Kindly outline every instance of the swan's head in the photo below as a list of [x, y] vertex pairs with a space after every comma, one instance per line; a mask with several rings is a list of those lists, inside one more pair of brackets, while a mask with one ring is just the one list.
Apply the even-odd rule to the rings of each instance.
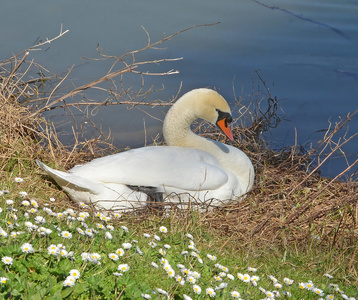
[[205, 120], [219, 127], [222, 131], [229, 139], [233, 140], [233, 136], [228, 124], [232, 121], [230, 106], [220, 94], [213, 90], [205, 88], [201, 88], [199, 89], [195, 89], [183, 95], [171, 108], [166, 115], [163, 126], [163, 132], [165, 140], [168, 145], [186, 146], [191, 142], [188, 142], [188, 137], [193, 135], [187, 133], [191, 132], [190, 127], [191, 123], [200, 118]]
[[195, 89], [185, 94], [182, 98], [185, 102], [188, 101], [188, 108], [192, 110], [193, 115], [193, 119], [201, 118], [219, 127], [220, 130], [231, 140], [233, 140], [233, 136], [231, 131], [229, 127], [229, 123], [232, 122], [231, 110], [226, 100], [217, 92], [213, 90], [205, 88]]

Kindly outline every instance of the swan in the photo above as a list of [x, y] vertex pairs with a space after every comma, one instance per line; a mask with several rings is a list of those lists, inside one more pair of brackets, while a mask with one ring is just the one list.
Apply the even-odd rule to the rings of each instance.
[[231, 110], [225, 99], [214, 90], [206, 88], [198, 88], [190, 91], [181, 96], [168, 111], [164, 120], [163, 133], [167, 146], [151, 146], [139, 148], [95, 159], [85, 164], [76, 166], [67, 172], [52, 169], [40, 161], [36, 160], [39, 167], [54, 179], [68, 194], [73, 201], [93, 204], [97, 208], [115, 211], [127, 210], [140, 207], [147, 204], [148, 198], [157, 201], [165, 200], [179, 205], [193, 202], [204, 203], [209, 203], [213, 206], [218, 206], [229, 201], [241, 201], [246, 193], [251, 190], [254, 180], [254, 168], [249, 158], [240, 150], [235, 147], [195, 134], [190, 127], [195, 120], [201, 118], [217, 126], [232, 141], [233, 136], [228, 124], [232, 121]]

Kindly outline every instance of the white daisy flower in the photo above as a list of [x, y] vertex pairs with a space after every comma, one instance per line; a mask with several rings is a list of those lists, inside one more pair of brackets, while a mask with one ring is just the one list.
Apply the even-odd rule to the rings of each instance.
[[163, 233], [167, 233], [168, 231], [166, 227], [165, 226], [161, 226], [159, 229], [159, 231]]
[[118, 256], [122, 257], [125, 253], [125, 251], [121, 248], [119, 248], [115, 251]]
[[14, 180], [15, 182], [20, 183], [24, 182], [24, 179], [19, 177], [15, 177]]
[[119, 256], [115, 253], [110, 253], [109, 252], [108, 257], [114, 261], [118, 261], [119, 260]]
[[45, 218], [41, 216], [36, 216], [35, 218], [35, 222], [38, 224], [45, 224], [46, 222]]
[[231, 294], [231, 297], [239, 299], [237, 298], [240, 298], [240, 293], [237, 291], [233, 291], [229, 294]]
[[29, 194], [28, 193], [24, 191], [20, 191], [19, 194], [20, 196], [25, 197]]
[[68, 231], [62, 231], [61, 234], [62, 237], [66, 239], [71, 239], [72, 237], [72, 233], [71, 233]]
[[75, 285], [76, 281], [76, 280], [77, 279], [72, 276], [68, 276], [63, 283], [63, 286], [67, 287], [71, 287]]
[[126, 226], [122, 225], [121, 227], [127, 234], [129, 231], [129, 230]]
[[2, 256], [2, 262], [7, 265], [12, 265], [13, 263], [13, 258], [8, 256], [4, 256], [3, 258]]
[[75, 277], [73, 278], [78, 279], [80, 277], [80, 273], [77, 269], [73, 269], [69, 271], [70, 276]]
[[107, 231], [105, 234], [105, 238], [108, 239], [112, 239], [113, 237], [111, 233]]
[[127, 272], [130, 268], [128, 264], [121, 264], [118, 266], [118, 270], [123, 272]]
[[198, 285], [193, 285], [193, 290], [195, 294], [201, 294], [201, 287]]
[[8, 278], [4, 277], [0, 277], [0, 283], [5, 284], [7, 283]]
[[210, 287], [206, 289], [206, 294], [210, 296], [211, 297], [215, 297], [216, 295], [216, 293], [214, 289]]
[[192, 240], [194, 239], [192, 235], [188, 233], [186, 233], [185, 236]]
[[14, 204], [14, 201], [9, 199], [5, 201], [6, 203], [6, 205], [10, 205], [10, 206]]
[[130, 249], [132, 246], [132, 244], [130, 243], [122, 243], [123, 248], [126, 249]]
[[21, 248], [22, 252], [26, 253], [30, 253], [34, 252], [33, 246], [29, 243], [26, 243], [22, 245]]

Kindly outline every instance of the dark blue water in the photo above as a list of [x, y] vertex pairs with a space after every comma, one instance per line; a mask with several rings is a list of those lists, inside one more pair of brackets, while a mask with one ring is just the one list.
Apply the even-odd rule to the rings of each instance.
[[[39, 38], [43, 40], [57, 35], [61, 25], [71, 31], [63, 37], [44, 47], [42, 52], [32, 52], [29, 56], [56, 74], [64, 72], [72, 65], [77, 65], [70, 77], [76, 86], [96, 79], [106, 73], [110, 64], [106, 62], [92, 62], [82, 57], [99, 57], [96, 48], [98, 42], [104, 53], [119, 56], [128, 51], [144, 47], [148, 39], [142, 25], [148, 32], [153, 42], [180, 30], [194, 25], [221, 22], [217, 25], [196, 28], [178, 35], [160, 46], [161, 50], [149, 50], [140, 54], [138, 58], [145, 60], [182, 57], [180, 61], [165, 63], [147, 70], [163, 72], [172, 69], [178, 70], [180, 74], [168, 76], [145, 77], [146, 87], [162, 88], [162, 84], [166, 88], [153, 94], [147, 99], [169, 99], [176, 94], [181, 84], [181, 94], [195, 87], [212, 87], [217, 89], [230, 101], [234, 101], [233, 86], [237, 95], [242, 97], [242, 104], [248, 105], [253, 91], [257, 92], [260, 81], [254, 71], [258, 71], [272, 94], [280, 100], [281, 112], [285, 119], [278, 127], [265, 136], [272, 147], [290, 146], [296, 142], [305, 146], [316, 145], [326, 129], [348, 113], [358, 109], [358, 3], [352, 0], [268, 1], [237, 0], [219, 1], [116, 1], [112, 0], [88, 3], [67, 1], [38, 1], [34, 4], [27, 1], [3, 1], [0, 13], [0, 59], [4, 59], [34, 44]], [[110, 130], [115, 143], [120, 146], [139, 146], [150, 142], [161, 130], [161, 122], [153, 119], [138, 109], [128, 111], [123, 105], [102, 110], [94, 118], [106, 131]], [[322, 169], [324, 175], [334, 176], [346, 168], [346, 162], [338, 152]], [[357, 158], [358, 139], [356, 138], [342, 148], [351, 163]], [[126, 80], [127, 87], [139, 88], [140, 78], [133, 76]], [[358, 118], [354, 117], [349, 126], [349, 134], [358, 132]], [[88, 98], [102, 99], [106, 96], [99, 92], [88, 93]], [[57, 111], [54, 120], [63, 119], [62, 111]], [[166, 111], [155, 111], [155, 115], [162, 119]], [[78, 123], [85, 121], [78, 115]], [[68, 131], [68, 126], [63, 125], [63, 131]], [[261, 91], [265, 91], [261, 83]]]

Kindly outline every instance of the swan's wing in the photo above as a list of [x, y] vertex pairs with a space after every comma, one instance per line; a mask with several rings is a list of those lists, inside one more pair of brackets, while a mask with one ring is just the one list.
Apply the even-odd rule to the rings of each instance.
[[118, 183], [132, 185], [159, 187], [173, 187], [187, 191], [206, 190], [213, 190], [219, 188], [227, 182], [228, 176], [225, 170], [216, 159], [209, 153], [195, 149], [178, 147], [161, 147], [146, 147], [132, 150], [96, 159], [88, 163], [81, 166], [77, 166], [69, 171], [79, 177], [87, 178], [96, 182], [111, 183]]
[[60, 186], [64, 187], [68, 187], [73, 189], [91, 193], [94, 194], [99, 194], [102, 190], [102, 186], [97, 183], [87, 178], [82, 177], [50, 168], [46, 165], [38, 160], [36, 162], [40, 168], [53, 178]]

